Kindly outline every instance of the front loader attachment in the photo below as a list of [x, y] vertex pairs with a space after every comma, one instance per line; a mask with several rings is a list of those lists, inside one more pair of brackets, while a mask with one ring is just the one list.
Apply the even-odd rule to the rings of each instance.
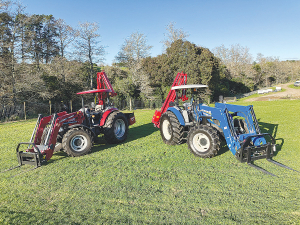
[[[49, 139], [51, 135], [57, 116], [57, 114], [53, 114], [52, 116], [44, 117], [40, 114], [39, 115], [37, 121], [29, 142], [22, 142], [17, 145], [16, 152], [17, 157], [19, 165], [6, 170], [0, 172], [5, 172], [22, 166], [23, 165], [32, 165], [34, 170], [47, 162], [45, 154], [42, 154], [42, 151], [49, 149]], [[20, 150], [20, 147], [26, 145], [26, 150]]]
[[[17, 157], [19, 165], [8, 169], [0, 172], [0, 173], [12, 170], [20, 167], [25, 164], [29, 165], [33, 165], [34, 166], [33, 170], [39, 167], [44, 163], [46, 162], [46, 161], [41, 153], [39, 149], [33, 141], [35, 140], [37, 134], [41, 124], [40, 124], [43, 117], [40, 113], [39, 115], [36, 124], [31, 137], [30, 142], [22, 142], [17, 145], [16, 152]], [[27, 149], [25, 152], [20, 150], [21, 145], [27, 145]]]
[[236, 157], [241, 163], [246, 163], [250, 166], [270, 175], [275, 176], [275, 175], [253, 164], [254, 160], [264, 159], [277, 165], [290, 170], [297, 171], [291, 168], [273, 160], [272, 158], [276, 149], [276, 143], [274, 138], [271, 134], [267, 133], [261, 133], [261, 131], [255, 114], [252, 106], [247, 106], [235, 105], [220, 103], [215, 103], [216, 108], [215, 109], [208, 107], [202, 106], [202, 109], [212, 112], [213, 119], [217, 119], [220, 123], [220, 128], [222, 129], [227, 145], [230, 150]]
[[[19, 166], [21, 166], [26, 164], [35, 166], [35, 168], [39, 167], [40, 166], [47, 161], [45, 159], [38, 148], [34, 143], [26, 142], [21, 142], [23, 143], [19, 143], [16, 149], [17, 157], [18, 158]], [[32, 144], [34, 151], [35, 152], [27, 152], [19, 151], [19, 147], [23, 144], [27, 145], [31, 146]]]
[[[276, 148], [275, 139], [268, 133], [263, 133], [263, 134], [248, 136], [245, 140], [241, 147], [242, 148], [238, 150], [235, 155], [237, 159], [241, 162], [245, 162], [250, 166], [272, 176], [277, 176], [273, 174], [260, 167], [253, 164], [254, 161], [260, 159], [267, 159], [267, 161], [271, 162], [278, 166], [291, 170], [299, 172], [295, 170], [272, 159], [276, 150]], [[251, 142], [252, 139], [256, 137], [260, 137], [263, 136], [268, 136], [272, 139], [272, 143], [268, 142], [267, 144], [263, 144], [258, 146], [250, 146]]]

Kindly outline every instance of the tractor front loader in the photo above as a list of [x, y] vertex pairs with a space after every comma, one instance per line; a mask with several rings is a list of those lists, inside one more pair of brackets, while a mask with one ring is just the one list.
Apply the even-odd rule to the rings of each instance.
[[[70, 156], [76, 157], [84, 155], [90, 152], [94, 141], [97, 136], [102, 133], [105, 139], [109, 143], [120, 143], [126, 140], [129, 126], [135, 123], [135, 118], [134, 113], [121, 113], [108, 99], [118, 94], [113, 89], [104, 71], [97, 73], [97, 89], [76, 93], [83, 94], [98, 93], [98, 104], [90, 108], [85, 106], [82, 99], [82, 107], [79, 111], [71, 113], [63, 112], [57, 113], [44, 117], [39, 114], [36, 124], [29, 142], [22, 142], [18, 144], [16, 151], [19, 165], [8, 170], [16, 168], [26, 164], [33, 165], [37, 168], [47, 162], [52, 156], [55, 151], [63, 150]], [[26, 149], [21, 152], [20, 147], [25, 145]]]
[[[159, 128], [163, 142], [170, 145], [178, 145], [186, 141], [191, 152], [196, 156], [204, 158], [210, 158], [215, 156], [218, 152], [220, 148], [221, 138], [224, 138], [230, 151], [241, 162], [245, 162], [252, 167], [270, 175], [275, 175], [253, 164], [253, 161], [264, 158], [277, 165], [292, 170], [293, 169], [275, 161], [272, 158], [276, 149], [275, 139], [268, 133], [262, 133], [255, 115], [252, 105], [244, 106], [221, 103], [215, 103], [215, 108], [205, 104], [199, 95], [199, 89], [203, 89], [209, 86], [199, 84], [187, 85], [187, 74], [182, 73], [178, 73], [176, 77], [166, 100], [162, 106], [161, 111], [156, 110], [152, 120], [155, 127]], [[189, 90], [191, 94], [190, 102], [186, 94]], [[186, 103], [179, 105], [179, 100]]]

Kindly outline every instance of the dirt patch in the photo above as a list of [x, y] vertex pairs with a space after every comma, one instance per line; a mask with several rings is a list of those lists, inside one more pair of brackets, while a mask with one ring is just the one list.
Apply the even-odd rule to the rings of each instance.
[[281, 88], [286, 90], [287, 91], [279, 92], [275, 92], [271, 94], [265, 94], [267, 95], [262, 94], [261, 96], [245, 100], [246, 101], [268, 101], [282, 99], [300, 99], [300, 89], [289, 88], [288, 86], [294, 83], [286, 83], [288, 84], [283, 84], [276, 86]]

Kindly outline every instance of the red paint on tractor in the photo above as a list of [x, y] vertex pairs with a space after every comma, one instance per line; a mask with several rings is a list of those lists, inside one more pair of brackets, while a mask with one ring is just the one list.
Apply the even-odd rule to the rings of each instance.
[[110, 113], [112, 113], [114, 111], [118, 111], [118, 109], [116, 108], [112, 108], [104, 112], [104, 114], [103, 114], [100, 122], [100, 126], [103, 126], [104, 125], [106, 120]]

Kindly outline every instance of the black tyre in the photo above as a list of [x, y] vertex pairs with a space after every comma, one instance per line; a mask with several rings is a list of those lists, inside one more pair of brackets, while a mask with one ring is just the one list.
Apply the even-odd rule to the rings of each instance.
[[182, 143], [183, 141], [183, 126], [181, 125], [180, 124], [176, 116], [172, 112], [168, 111], [162, 115], [160, 121], [160, 131], [163, 142], [169, 145], [178, 145]]
[[196, 156], [204, 158], [210, 158], [215, 156], [219, 150], [220, 148], [220, 139], [216, 129], [212, 127], [205, 125], [197, 125], [190, 130], [187, 138], [188, 146], [191, 152]]
[[70, 156], [76, 157], [84, 155], [90, 152], [91, 151], [92, 143], [92, 138], [90, 132], [82, 129], [77, 128], [73, 128], [65, 133], [62, 140], [62, 146], [64, 151]]
[[125, 141], [126, 137], [127, 139], [128, 129], [128, 123], [127, 119], [123, 113], [119, 112], [114, 112], [110, 114], [107, 119], [104, 126], [104, 137], [107, 142], [111, 144], [119, 143]]

